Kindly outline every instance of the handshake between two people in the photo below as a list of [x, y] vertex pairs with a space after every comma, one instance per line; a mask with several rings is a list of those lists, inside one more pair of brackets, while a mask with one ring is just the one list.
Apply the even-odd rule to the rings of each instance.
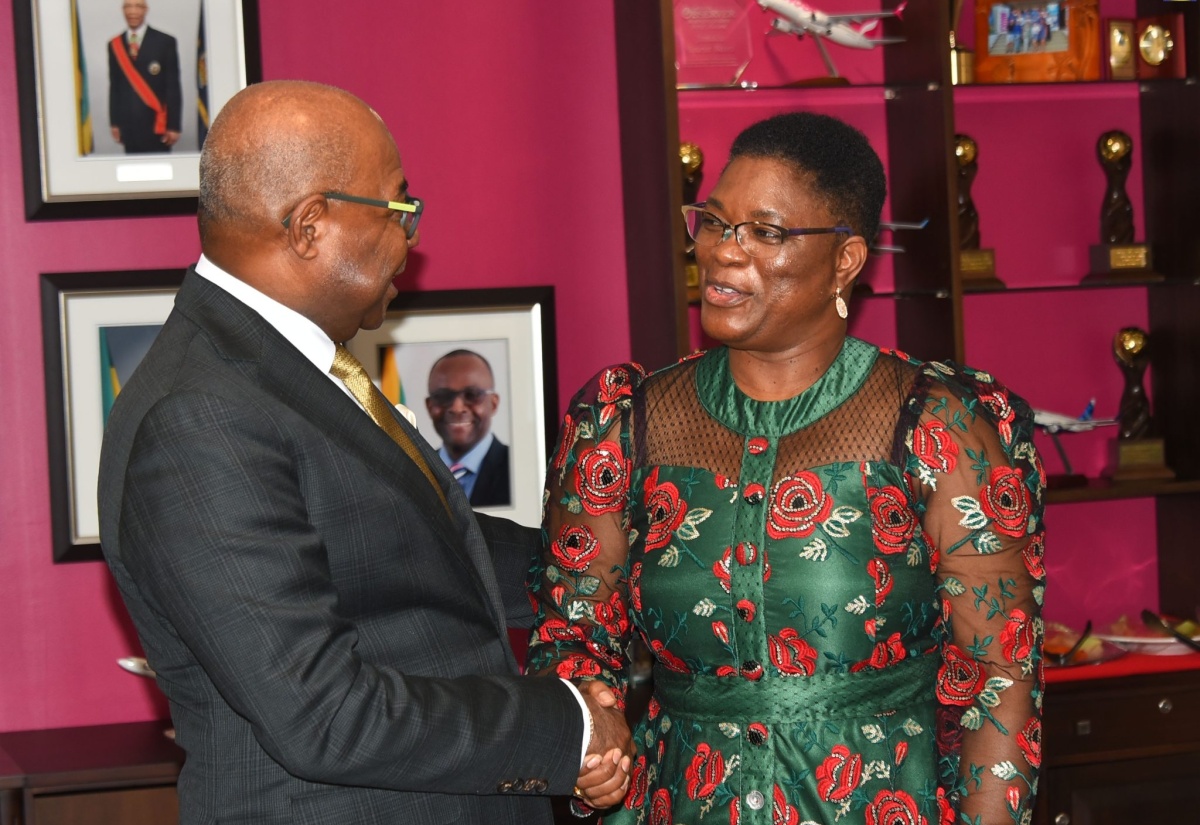
[[631, 733], [616, 696], [608, 686], [601, 681], [591, 680], [578, 685], [592, 718], [592, 735], [575, 789], [575, 795], [590, 806], [600, 810], [620, 804], [629, 788], [633, 749]]

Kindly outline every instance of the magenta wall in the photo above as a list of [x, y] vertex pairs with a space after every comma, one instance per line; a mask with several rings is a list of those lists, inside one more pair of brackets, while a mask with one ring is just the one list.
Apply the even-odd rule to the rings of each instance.
[[[285, 3], [262, 3], [264, 77], [313, 79], [347, 88], [372, 104], [395, 132], [409, 178], [429, 204], [418, 254], [401, 284], [402, 288], [447, 289], [553, 284], [557, 290], [560, 403], [601, 364], [628, 358], [629, 350], [622, 237], [591, 235], [595, 227], [622, 225], [612, 4], [547, 3], [528, 0], [372, 4], [373, 19], [348, 18], [339, 4], [316, 0]], [[0, 731], [128, 721], [160, 717], [166, 712], [149, 683], [124, 673], [114, 663], [137, 644], [102, 564], [51, 564], [46, 437], [38, 277], [43, 272], [183, 267], [200, 251], [191, 217], [29, 223], [24, 220], [15, 72], [10, 58], [0, 61], [0, 411], [0, 429], [7, 441], [0, 483]], [[582, 307], [606, 322], [604, 334], [586, 338], [569, 325]], [[13, 54], [11, 0], [0, 11], [0, 52]]]

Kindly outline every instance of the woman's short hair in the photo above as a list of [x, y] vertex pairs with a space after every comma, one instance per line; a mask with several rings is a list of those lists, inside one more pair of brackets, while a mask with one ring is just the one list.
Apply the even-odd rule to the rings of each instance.
[[835, 221], [846, 224], [870, 243], [874, 242], [887, 192], [887, 185], [882, 162], [863, 132], [836, 118], [811, 112], [792, 112], [774, 116], [751, 125], [741, 132], [734, 141], [729, 158], [730, 162], [739, 157], [770, 158], [790, 164], [806, 177], [829, 209]]

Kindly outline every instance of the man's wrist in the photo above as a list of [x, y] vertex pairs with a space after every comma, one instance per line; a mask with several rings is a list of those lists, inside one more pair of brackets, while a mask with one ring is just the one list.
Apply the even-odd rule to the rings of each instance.
[[580, 767], [581, 771], [593, 736], [594, 725], [591, 713], [580, 691], [573, 683], [566, 679], [560, 680], [569, 688], [580, 707], [583, 721], [583, 733], [581, 749]]

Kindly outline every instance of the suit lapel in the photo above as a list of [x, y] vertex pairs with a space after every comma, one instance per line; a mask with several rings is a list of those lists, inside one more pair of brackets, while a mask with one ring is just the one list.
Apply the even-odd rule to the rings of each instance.
[[452, 553], [465, 555], [464, 565], [472, 574], [479, 589], [487, 596], [498, 631], [505, 633], [504, 610], [488, 548], [461, 488], [432, 448], [407, 421], [396, 415], [428, 463], [451, 505], [453, 523], [429, 481], [408, 455], [352, 400], [258, 314], [215, 285], [189, 271], [176, 300], [177, 307], [208, 332], [215, 345], [228, 360], [255, 363], [262, 388], [302, 415], [347, 453], [355, 456], [387, 483], [413, 499], [413, 508]]

